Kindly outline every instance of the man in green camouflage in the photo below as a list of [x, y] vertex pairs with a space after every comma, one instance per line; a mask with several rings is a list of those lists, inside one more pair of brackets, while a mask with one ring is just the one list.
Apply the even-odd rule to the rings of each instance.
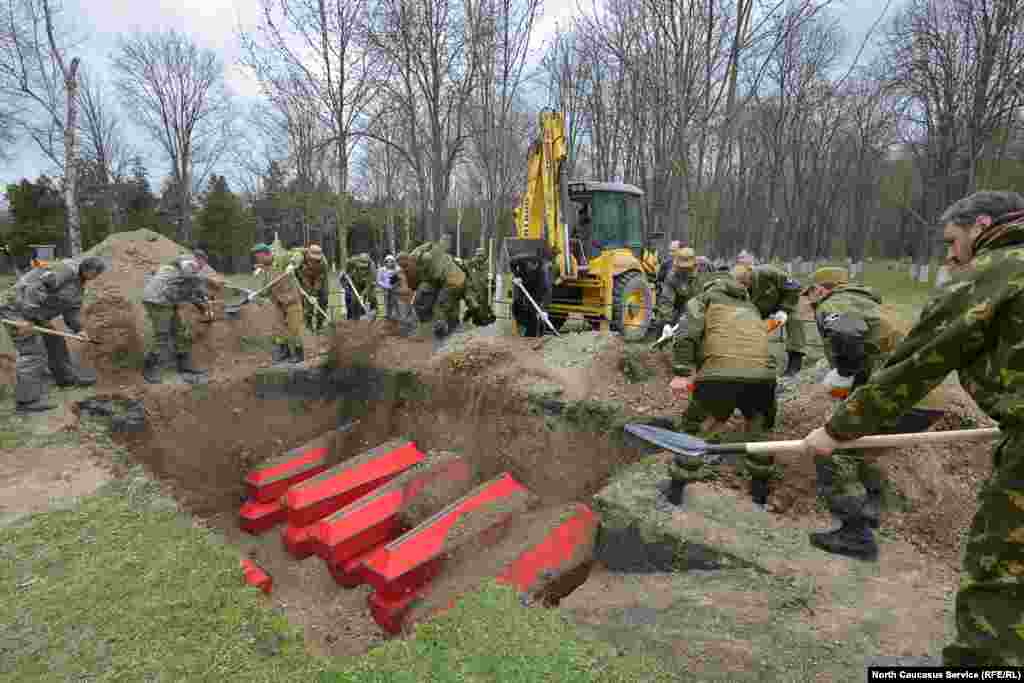
[[322, 249], [319, 244], [311, 244], [306, 248], [293, 250], [291, 264], [294, 268], [294, 274], [300, 288], [303, 304], [305, 324], [316, 334], [321, 328], [327, 321], [325, 316], [328, 303], [328, 267]]
[[[345, 295], [347, 319], [352, 320], [360, 319], [376, 309], [376, 297], [374, 265], [368, 253], [360, 253], [347, 259], [344, 273], [340, 279]], [[363, 304], [360, 304], [360, 296]]]
[[63, 337], [36, 332], [33, 327], [51, 328], [50, 321], [59, 316], [70, 331], [88, 337], [82, 332], [81, 311], [83, 294], [86, 284], [104, 272], [106, 267], [100, 258], [92, 256], [77, 260], [65, 260], [47, 267], [34, 269], [21, 276], [14, 285], [0, 296], [0, 318], [15, 321], [17, 325], [2, 325], [11, 336], [16, 352], [15, 370], [16, 374], [15, 396], [16, 412], [21, 414], [47, 411], [56, 407], [44, 401], [46, 369], [49, 369], [59, 387], [90, 386], [95, 383], [95, 379], [76, 370]]
[[456, 330], [459, 324], [460, 304], [465, 294], [467, 277], [463, 270], [448, 253], [448, 243], [446, 238], [439, 242], [427, 242], [420, 245], [407, 255], [400, 255], [399, 264], [405, 275], [409, 286], [414, 292], [412, 303], [420, 322], [427, 322], [434, 319], [435, 306], [440, 315], [433, 325], [434, 336], [441, 340]]
[[[288, 274], [276, 282], [270, 290], [268, 296], [278, 310], [279, 318], [272, 339], [273, 347], [271, 355], [273, 363], [283, 363], [287, 362], [300, 363], [304, 361], [304, 348], [303, 337], [304, 323], [302, 299], [294, 273], [294, 268], [291, 264], [292, 256], [283, 249], [274, 250], [269, 244], [261, 243], [254, 246], [252, 251], [256, 267], [254, 274], [262, 279], [261, 286], [266, 286], [283, 274]], [[290, 266], [293, 272], [287, 272]]]
[[941, 217], [947, 262], [956, 276], [929, 300], [912, 330], [867, 382], [836, 408], [826, 425], [811, 432], [804, 440], [807, 455], [826, 456], [841, 448], [843, 442], [878, 432], [887, 422], [907, 411], [939, 385], [951, 371], [957, 371], [961, 384], [983, 410], [999, 423], [1003, 436], [994, 450], [992, 474], [979, 493], [979, 505], [967, 538], [956, 605], [957, 638], [943, 650], [943, 663], [948, 666], [1024, 666], [1024, 377], [1024, 356], [1020, 350], [1024, 331], [1024, 197], [1014, 192], [980, 191], [955, 202]]
[[787, 360], [784, 376], [793, 376], [801, 370], [806, 344], [804, 325], [799, 315], [799, 303], [802, 286], [783, 270], [767, 264], [755, 266], [745, 263], [739, 263], [736, 269], [736, 277], [749, 291], [751, 300], [765, 319], [783, 313], [785, 317]]
[[[851, 390], [864, 384], [882, 358], [882, 298], [868, 286], [849, 283], [849, 273], [845, 268], [823, 267], [814, 272], [813, 284], [805, 291], [815, 312], [815, 320], [831, 370], [825, 378], [825, 384], [833, 397], [843, 400]], [[810, 533], [811, 544], [826, 551], [866, 559], [874, 559], [879, 551], [871, 528], [878, 528], [884, 473], [873, 457], [858, 451], [844, 451], [814, 458], [818, 493], [842, 525], [835, 531]]]
[[204, 252], [197, 250], [191, 255], [183, 255], [160, 267], [145, 284], [142, 300], [146, 318], [145, 346], [143, 376], [146, 382], [152, 384], [161, 383], [160, 370], [167, 356], [174, 352], [178, 371], [186, 383], [197, 384], [206, 373], [195, 368], [192, 363], [192, 331], [188, 321], [181, 316], [178, 306], [189, 302], [206, 316], [212, 319], [207, 286], [207, 278], [204, 273], [207, 260]]
[[657, 299], [656, 316], [658, 323], [655, 327], [663, 325], [674, 325], [685, 311], [688, 300], [699, 292], [695, 269], [698, 261], [693, 248], [686, 247], [675, 250], [672, 255], [672, 267], [663, 280]]
[[[688, 406], [681, 420], [681, 431], [713, 438], [739, 408], [746, 421], [744, 432], [748, 434], [772, 429], [776, 416], [776, 361], [770, 350], [767, 329], [758, 310], [750, 300], [746, 289], [728, 273], [716, 273], [709, 276], [700, 293], [688, 300], [685, 315], [674, 339], [671, 390], [679, 399], [690, 393]], [[746, 456], [745, 463], [752, 480], [752, 497], [758, 505], [766, 505], [768, 481], [775, 473], [773, 457]], [[706, 467], [689, 470], [673, 461], [669, 473], [673, 479], [690, 481], [705, 478], [711, 473]]]
[[487, 256], [483, 248], [478, 248], [473, 257], [465, 261], [462, 266], [467, 277], [464, 298], [466, 305], [464, 320], [473, 322], [476, 326], [484, 326], [492, 324], [496, 319], [492, 308], [488, 278], [489, 277]]

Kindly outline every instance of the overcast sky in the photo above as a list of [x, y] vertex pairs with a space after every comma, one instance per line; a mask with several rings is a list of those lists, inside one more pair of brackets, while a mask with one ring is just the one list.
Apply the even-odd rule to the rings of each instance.
[[[146, 31], [173, 28], [185, 32], [202, 45], [217, 50], [227, 66], [229, 86], [237, 94], [244, 97], [257, 97], [257, 85], [236, 65], [240, 54], [235, 29], [240, 24], [247, 27], [256, 25], [260, 0], [64, 0], [64, 20], [71, 20], [76, 29], [86, 35], [87, 41], [80, 52], [84, 66], [91, 71], [105, 70], [118, 34], [138, 29]], [[858, 44], [886, 6], [886, 0], [838, 0], [833, 12], [847, 29], [853, 42]], [[2, 192], [8, 183], [18, 182], [23, 177], [34, 179], [43, 173], [54, 173], [54, 169], [29, 142], [25, 141], [19, 145], [19, 153], [12, 163], [0, 168], [0, 205], [3, 201]], [[542, 0], [545, 6], [533, 44], [539, 47], [553, 32], [558, 23], [567, 23], [576, 12], [577, 0]], [[143, 155], [155, 190], [166, 174], [163, 169], [167, 163], [156, 148], [141, 136], [134, 132], [130, 139]]]

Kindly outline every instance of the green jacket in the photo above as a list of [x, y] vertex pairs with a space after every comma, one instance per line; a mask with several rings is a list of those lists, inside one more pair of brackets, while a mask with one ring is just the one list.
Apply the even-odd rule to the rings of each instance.
[[[345, 266], [345, 271], [367, 306], [371, 308], [376, 307], [376, 280], [372, 261], [367, 254], [358, 254], [347, 259]], [[344, 288], [348, 289], [348, 283], [343, 276], [341, 280]]]
[[961, 384], [983, 410], [1006, 431], [1024, 431], [1024, 355], [1021, 351], [1021, 340], [1024, 336], [1024, 217], [1023, 213], [1001, 218], [975, 241], [975, 258], [966, 270], [958, 274], [929, 300], [915, 326], [868, 382], [837, 407], [824, 428], [836, 440], [847, 440], [877, 432], [881, 426], [909, 410], [942, 382], [951, 371], [957, 371]]
[[315, 270], [305, 261], [305, 249], [294, 249], [291, 253], [291, 264], [295, 266], [294, 274], [299, 284], [307, 294], [321, 301], [326, 301], [328, 296], [328, 265], [325, 259], [322, 263], [321, 267]]
[[850, 284], [837, 287], [815, 305], [815, 320], [824, 345], [825, 356], [831, 367], [837, 369], [843, 377], [858, 376], [863, 379], [870, 375], [882, 360], [881, 337], [881, 297], [872, 289], [863, 285]]
[[417, 278], [419, 283], [428, 283], [440, 290], [446, 287], [463, 288], [466, 283], [466, 273], [445, 250], [440, 243], [430, 242], [425, 242], [414, 249], [409, 255], [416, 260]]
[[700, 291], [697, 275], [693, 271], [672, 268], [661, 283], [661, 287], [657, 301], [657, 319], [673, 324], [686, 309], [687, 302]]
[[785, 271], [770, 265], [760, 265], [753, 268], [753, 277], [750, 289], [750, 297], [763, 319], [780, 310], [787, 314], [786, 333], [788, 351], [805, 354], [806, 338], [803, 321], [799, 318], [799, 303], [802, 287], [799, 282], [791, 278]]
[[699, 371], [701, 379], [736, 381], [775, 381], [777, 373], [775, 360], [769, 349], [767, 329], [757, 309], [750, 300], [746, 289], [726, 273], [721, 273], [705, 284], [702, 292], [689, 300], [686, 307], [686, 317], [681, 322], [685, 328], [676, 337], [673, 352], [673, 373], [678, 376], [687, 376]]
[[68, 328], [74, 332], [80, 332], [82, 328], [80, 315], [82, 306], [83, 288], [76, 260], [66, 259], [43, 268], [36, 268], [21, 276], [14, 285], [0, 296], [0, 317], [22, 319], [38, 323], [45, 323], [56, 317], [62, 317]]

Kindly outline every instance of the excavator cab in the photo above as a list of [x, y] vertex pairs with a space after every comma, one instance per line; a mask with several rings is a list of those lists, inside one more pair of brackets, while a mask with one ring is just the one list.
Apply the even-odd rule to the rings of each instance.
[[569, 200], [577, 206], [577, 218], [576, 239], [571, 239], [573, 256], [577, 258], [581, 269], [585, 268], [584, 263], [601, 256], [606, 250], [629, 249], [637, 258], [641, 257], [643, 249], [642, 210], [642, 191], [630, 185], [615, 183], [581, 182], [569, 182], [568, 189]]

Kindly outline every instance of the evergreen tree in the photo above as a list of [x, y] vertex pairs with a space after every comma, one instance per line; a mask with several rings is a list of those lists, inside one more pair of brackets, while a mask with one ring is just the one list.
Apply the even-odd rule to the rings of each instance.
[[239, 263], [245, 261], [255, 237], [255, 223], [251, 213], [245, 210], [240, 200], [230, 189], [224, 176], [212, 175], [209, 181], [207, 190], [203, 197], [203, 205], [197, 217], [199, 240], [206, 246], [215, 268], [229, 272], [235, 271]]
[[56, 183], [44, 174], [35, 183], [23, 178], [19, 184], [8, 184], [5, 194], [10, 207], [12, 223], [7, 234], [7, 246], [16, 263], [23, 267], [27, 265], [32, 256], [31, 244], [56, 244], [60, 250], [65, 246], [65, 210], [62, 193]]

